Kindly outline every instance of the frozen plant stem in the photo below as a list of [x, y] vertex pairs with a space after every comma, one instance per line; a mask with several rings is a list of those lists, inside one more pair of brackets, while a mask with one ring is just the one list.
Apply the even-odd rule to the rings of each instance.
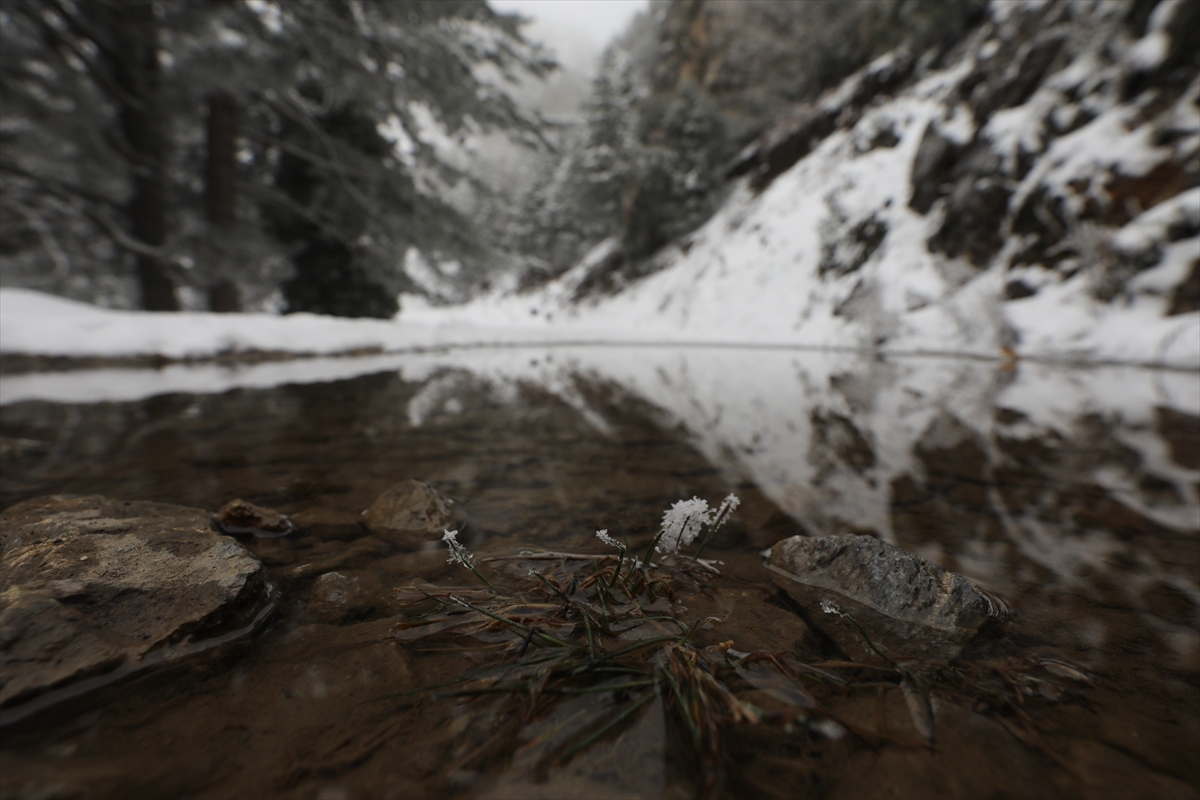
[[473, 564], [473, 554], [457, 541], [458, 531], [445, 530], [443, 539], [447, 544], [451, 554], [446, 563], [460, 563], [468, 569], [487, 585], [489, 589], [498, 595], [503, 595], [487, 578], [483, 576]]
[[[621, 568], [628, 549], [627, 545], [614, 539], [608, 535], [607, 529], [596, 530], [596, 536], [603, 542], [619, 549], [618, 563], [612, 577], [609, 581], [608, 586], [611, 589], [620, 574]], [[625, 539], [623, 528], [622, 535]]]
[[698, 559], [705, 548], [717, 531], [737, 508], [740, 504], [740, 499], [735, 495], [731, 493], [724, 500], [716, 512], [705, 536], [696, 552], [694, 557]]
[[[641, 568], [645, 569], [649, 567], [651, 554], [656, 550], [660, 541], [663, 537], [664, 531], [660, 531], [651, 543], [642, 560]], [[632, 568], [630, 573], [632, 576]]]

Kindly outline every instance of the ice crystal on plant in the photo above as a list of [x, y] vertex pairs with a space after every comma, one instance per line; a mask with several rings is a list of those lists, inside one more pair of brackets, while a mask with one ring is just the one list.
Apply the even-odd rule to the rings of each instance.
[[733, 513], [740, 505], [740, 499], [735, 495], [731, 493], [722, 501], [721, 505], [717, 510], [713, 518], [714, 522], [719, 524], [729, 515]]
[[596, 536], [604, 543], [621, 550], [625, 550], [627, 549], [625, 545], [608, 535], [607, 529], [596, 530]]
[[655, 549], [661, 553], [672, 553], [689, 544], [696, 538], [704, 525], [714, 521], [706, 500], [694, 497], [692, 499], [679, 501], [664, 513], [661, 528], [661, 537]]
[[473, 554], [455, 539], [459, 531], [444, 530], [443, 542], [446, 542], [450, 550], [450, 556], [447, 560], [447, 563], [458, 563], [468, 568], [473, 568]]

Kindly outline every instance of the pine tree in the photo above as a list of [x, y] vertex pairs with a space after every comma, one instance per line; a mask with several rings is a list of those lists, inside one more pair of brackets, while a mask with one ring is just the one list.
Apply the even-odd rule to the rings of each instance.
[[437, 144], [478, 131], [503, 130], [536, 144], [541, 122], [521, 111], [486, 75], [542, 74], [554, 65], [520, 36], [517, 18], [494, 13], [483, 0], [288, 0], [179, 0], [162, 4], [141, 0], [11, 0], [0, 11], [0, 98], [4, 105], [0, 245], [3, 281], [126, 305], [135, 271], [141, 307], [167, 309], [178, 305], [177, 285], [191, 306], [206, 292], [213, 307], [258, 305], [292, 273], [286, 294], [291, 308], [342, 313], [387, 314], [405, 281], [401, 265], [410, 246], [465, 264], [460, 281], [477, 280], [487, 263], [488, 237], [443, 198], [472, 177]]
[[724, 164], [729, 155], [728, 137], [718, 106], [692, 82], [659, 93], [651, 90], [651, 63], [644, 40], [624, 38], [606, 49], [584, 110], [584, 120], [576, 141], [548, 178], [535, 189], [529, 209], [538, 226], [524, 242], [527, 251], [550, 262], [546, 275], [558, 274], [576, 262], [592, 246], [611, 235], [619, 240], [624, 261], [644, 259], [671, 239], [690, 230], [704, 220], [720, 202]]

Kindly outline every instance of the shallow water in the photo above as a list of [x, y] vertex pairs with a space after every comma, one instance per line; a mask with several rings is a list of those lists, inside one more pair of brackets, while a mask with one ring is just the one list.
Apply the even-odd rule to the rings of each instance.
[[[937, 745], [867, 745], [854, 738], [746, 729], [731, 737], [718, 793], [739, 796], [881, 796], [1196, 797], [1200, 792], [1200, 390], [1195, 374], [933, 359], [881, 359], [780, 350], [524, 348], [419, 354], [368, 362], [379, 371], [339, 380], [256, 388], [253, 376], [212, 385], [211, 394], [169, 394], [106, 402], [9, 401], [0, 412], [0, 506], [50, 493], [98, 494], [216, 508], [235, 496], [289, 513], [319, 510], [339, 525], [287, 539], [249, 541], [280, 589], [280, 614], [270, 629], [251, 642], [23, 721], [5, 731], [0, 753], [2, 797], [150, 797], [692, 796], [700, 784], [676, 728], [657, 699], [615, 735], [551, 768], [539, 753], [574, 720], [595, 718], [604, 695], [585, 695], [523, 717], [505, 697], [463, 701], [400, 693], [493, 659], [492, 651], [426, 647], [388, 635], [403, 611], [390, 590], [416, 581], [465, 586], [472, 578], [433, 549], [408, 554], [355, 528], [352, 521], [385, 489], [402, 478], [422, 478], [460, 502], [468, 520], [463, 538], [484, 558], [525, 548], [598, 552], [592, 530], [626, 528], [633, 543], [648, 544], [664, 508], [680, 498], [740, 495], [744, 503], [710, 551], [726, 563], [706, 601], [722, 620], [704, 633], [712, 643], [732, 638], [739, 649], [793, 652], [824, 645], [788, 640], [788, 614], [757, 554], [786, 535], [870, 532], [964, 574], [1006, 600], [1017, 614], [1005, 630], [966, 657], [1053, 658], [1091, 677], [1055, 699], [1029, 698], [1041, 742], [1029, 742], [984, 707], [933, 692]], [[843, 718], [917, 742], [901, 692], [873, 685], [825, 699]]]

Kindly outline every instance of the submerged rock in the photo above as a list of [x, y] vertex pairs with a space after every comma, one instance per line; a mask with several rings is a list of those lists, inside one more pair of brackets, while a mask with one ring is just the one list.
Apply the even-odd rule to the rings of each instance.
[[48, 497], [19, 503], [0, 514], [0, 598], [0, 721], [8, 722], [32, 711], [157, 664], [172, 661], [252, 632], [273, 610], [262, 565], [235, 540], [211, 531], [207, 511], [152, 502], [125, 502], [92, 496], [76, 498]]
[[253, 535], [261, 537], [275, 537], [288, 535], [296, 531], [296, 527], [287, 516], [274, 510], [261, 507], [240, 499], [234, 499], [225, 504], [213, 517], [213, 521], [223, 532], [238, 535]]
[[324, 573], [315, 580], [310, 590], [310, 598], [306, 608], [307, 615], [315, 621], [335, 624], [366, 616], [375, 609], [388, 603], [391, 593], [373, 572], [362, 570], [338, 570]]
[[353, 540], [366, 534], [361, 515], [357, 513], [324, 508], [308, 508], [290, 516], [291, 520], [298, 530], [306, 534], [314, 535], [323, 540]]
[[399, 483], [385, 491], [363, 514], [363, 522], [373, 535], [408, 549], [418, 550], [425, 544], [439, 539], [446, 528], [454, 527], [456, 520], [454, 501], [444, 496], [427, 483], [411, 479]]
[[795, 536], [773, 545], [768, 563], [777, 584], [806, 610], [809, 622], [824, 631], [849, 656], [857, 660], [877, 658], [854, 623], [861, 627], [875, 646], [891, 659], [920, 658], [950, 661], [991, 616], [1000, 616], [1004, 610], [995, 602], [982, 594], [967, 578], [871, 536], [835, 535], [814, 538]]

